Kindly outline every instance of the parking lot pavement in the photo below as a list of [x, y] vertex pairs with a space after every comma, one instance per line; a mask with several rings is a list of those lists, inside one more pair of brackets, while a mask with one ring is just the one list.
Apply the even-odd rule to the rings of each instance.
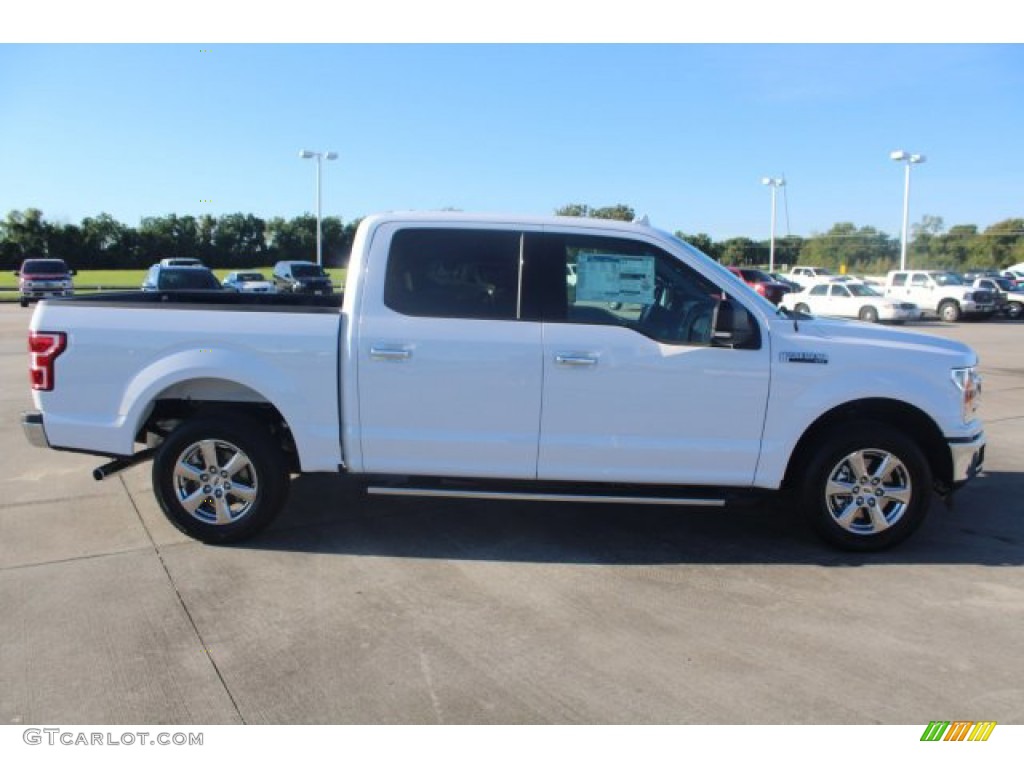
[[89, 476], [98, 459], [31, 448], [16, 425], [20, 411], [29, 407], [24, 334], [29, 311], [0, 305], [0, 583], [0, 718], [2, 723], [841, 723], [925, 724], [939, 717], [1024, 723], [1024, 648], [1019, 640], [1024, 611], [1024, 436], [1024, 323], [920, 324], [918, 330], [965, 340], [981, 352], [988, 445], [987, 473], [960, 493], [952, 511], [937, 501], [924, 528], [898, 550], [868, 557], [843, 554], [822, 547], [784, 509], [688, 510], [367, 498], [345, 479], [315, 475], [296, 479], [285, 515], [264, 536], [242, 547], [209, 547], [187, 539], [166, 523], [152, 497], [147, 464], [97, 484]]

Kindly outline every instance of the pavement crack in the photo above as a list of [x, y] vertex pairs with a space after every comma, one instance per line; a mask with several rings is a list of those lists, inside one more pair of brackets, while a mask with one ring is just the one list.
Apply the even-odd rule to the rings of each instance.
[[238, 704], [196, 622], [167, 565], [160, 547], [155, 540], [122, 476], [118, 476], [118, 480], [122, 485], [131, 504], [150, 542], [152, 547], [185, 615], [188, 620], [205, 656], [209, 662], [231, 704], [241, 724], [247, 724]]

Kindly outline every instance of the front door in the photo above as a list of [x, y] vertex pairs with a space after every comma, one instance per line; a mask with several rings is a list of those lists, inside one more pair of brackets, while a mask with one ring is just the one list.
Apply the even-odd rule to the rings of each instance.
[[712, 347], [712, 316], [723, 289], [672, 255], [649, 243], [620, 238], [549, 235], [557, 244], [548, 246], [574, 268], [559, 271], [575, 277], [563, 286], [565, 301], [560, 318], [544, 325], [544, 378], [538, 475], [541, 479], [743, 486], [752, 484], [759, 455], [769, 387], [770, 353], [766, 336], [748, 349]]

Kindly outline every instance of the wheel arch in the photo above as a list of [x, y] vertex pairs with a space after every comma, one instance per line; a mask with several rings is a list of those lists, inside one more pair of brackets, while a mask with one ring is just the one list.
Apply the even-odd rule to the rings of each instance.
[[151, 442], [151, 436], [156, 436], [158, 442], [179, 424], [202, 415], [225, 417], [237, 416], [254, 423], [267, 431], [277, 442], [288, 462], [290, 471], [299, 472], [298, 452], [288, 421], [276, 405], [257, 391], [241, 383], [225, 379], [204, 377], [180, 381], [168, 386], [153, 397], [147, 409], [141, 414], [136, 431], [136, 441]]
[[805, 430], [791, 455], [784, 475], [783, 488], [791, 490], [797, 487], [801, 470], [806, 467], [812, 455], [827, 435], [844, 426], [871, 421], [880, 422], [899, 429], [917, 443], [929, 463], [938, 490], [946, 490], [951, 483], [953, 468], [949, 448], [940, 428], [924, 411], [905, 402], [883, 398], [870, 398], [844, 403], [824, 413]]

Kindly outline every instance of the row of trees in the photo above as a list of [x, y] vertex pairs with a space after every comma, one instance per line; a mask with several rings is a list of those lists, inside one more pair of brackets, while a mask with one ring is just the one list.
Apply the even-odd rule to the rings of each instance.
[[[1024, 261], [1024, 218], [1014, 218], [996, 223], [981, 231], [974, 225], [956, 225], [946, 231], [942, 217], [926, 216], [911, 231], [912, 238], [908, 245], [908, 263], [913, 266], [960, 271], [979, 269], [996, 269]], [[789, 266], [800, 263], [837, 269], [844, 267], [850, 273], [881, 274], [899, 266], [901, 242], [870, 226], [859, 227], [845, 222], [836, 224], [826, 232], [805, 238], [796, 236], [777, 237], [775, 244], [775, 264]], [[676, 235], [697, 247], [710, 256], [728, 265], [768, 265], [770, 258], [770, 241], [739, 237], [716, 242], [705, 233], [688, 234], [677, 230]], [[630, 221], [636, 217], [631, 206], [622, 204], [594, 209], [586, 204], [571, 204], [555, 210], [557, 215], [582, 216]]]
[[[314, 259], [316, 250], [316, 218], [308, 214], [290, 219], [276, 217], [266, 220], [250, 214], [145, 217], [136, 228], [123, 224], [105, 212], [76, 224], [48, 222], [40, 210], [10, 211], [0, 223], [0, 268], [15, 270], [24, 258], [49, 256], [63, 258], [75, 269], [144, 268], [163, 257], [194, 257], [217, 268], [268, 266], [279, 260]], [[913, 229], [907, 257], [911, 266], [960, 270], [999, 268], [1024, 261], [1024, 217], [1005, 220], [980, 231], [976, 225], [958, 225], [946, 230], [942, 218], [927, 215]], [[776, 238], [775, 265], [812, 264], [856, 273], [881, 274], [899, 264], [900, 241], [868, 226], [858, 227], [851, 223], [837, 223], [827, 232], [806, 237], [789, 236]], [[738, 237], [715, 242], [707, 233], [675, 233], [722, 263], [733, 265], [766, 265], [769, 261], [769, 241]], [[322, 219], [323, 254], [326, 267], [346, 264], [359, 219], [344, 223], [336, 216]], [[632, 207], [622, 204], [600, 207], [576, 203], [557, 208], [555, 215], [582, 216], [630, 221], [636, 217]]]
[[[86, 218], [79, 224], [47, 222], [40, 210], [10, 211], [0, 225], [0, 267], [15, 270], [24, 258], [49, 256], [62, 258], [75, 269], [145, 268], [164, 257], [197, 257], [211, 267], [228, 268], [270, 265], [279, 260], [315, 260], [316, 246], [316, 218], [308, 214], [288, 220], [278, 217], [265, 220], [250, 214], [235, 213], [218, 217], [203, 215], [198, 217], [170, 215], [143, 218], [138, 227], [127, 226], [106, 213]], [[338, 266], [347, 261], [358, 220], [343, 224], [339, 217], [324, 217], [321, 223], [325, 266]]]

